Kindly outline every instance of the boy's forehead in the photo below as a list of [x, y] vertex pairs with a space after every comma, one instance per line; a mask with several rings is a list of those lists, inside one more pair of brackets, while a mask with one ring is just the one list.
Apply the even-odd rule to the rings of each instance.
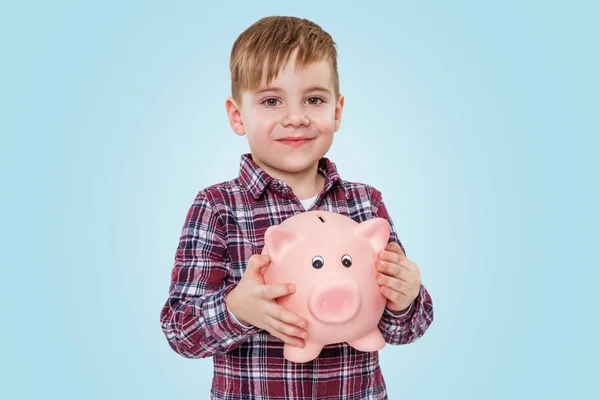
[[275, 87], [281, 89], [285, 86], [293, 86], [302, 89], [307, 89], [322, 88], [333, 93], [334, 88], [332, 68], [329, 62], [325, 61], [316, 61], [303, 66], [299, 64], [290, 62], [278, 71], [271, 81], [267, 83], [267, 66], [263, 68], [261, 83], [250, 92], [255, 93], [260, 92]]

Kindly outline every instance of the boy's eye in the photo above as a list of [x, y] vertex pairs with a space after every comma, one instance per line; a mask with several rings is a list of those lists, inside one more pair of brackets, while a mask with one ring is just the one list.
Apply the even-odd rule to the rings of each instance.
[[317, 97], [312, 97], [308, 99], [309, 104], [313, 105], [317, 105], [321, 103], [323, 100], [321, 98]]
[[268, 106], [274, 106], [278, 105], [278, 100], [274, 98], [270, 98], [265, 100], [264, 99], [263, 104], [264, 104]]

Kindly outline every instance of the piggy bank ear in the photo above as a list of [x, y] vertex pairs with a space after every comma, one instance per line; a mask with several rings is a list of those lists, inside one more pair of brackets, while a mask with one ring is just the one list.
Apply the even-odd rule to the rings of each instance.
[[267, 250], [270, 257], [275, 258], [280, 257], [283, 252], [296, 241], [300, 240], [302, 236], [301, 233], [291, 228], [277, 225], [268, 228], [265, 233], [265, 247]]
[[383, 218], [374, 218], [358, 224], [353, 230], [353, 233], [358, 237], [368, 240], [373, 247], [378, 251], [384, 249], [389, 241], [390, 231], [390, 226], [387, 220]]

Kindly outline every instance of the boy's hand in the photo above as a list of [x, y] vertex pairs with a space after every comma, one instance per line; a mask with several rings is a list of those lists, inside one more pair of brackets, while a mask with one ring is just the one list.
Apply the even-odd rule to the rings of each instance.
[[265, 285], [261, 270], [271, 262], [269, 256], [254, 254], [249, 260], [247, 268], [238, 285], [230, 291], [226, 299], [229, 311], [244, 325], [251, 325], [267, 331], [272, 335], [291, 345], [303, 348], [304, 344], [303, 338], [307, 337], [308, 333], [305, 329], [307, 322], [299, 316], [275, 302], [276, 298], [293, 293], [295, 289], [294, 284], [285, 284]]
[[389, 242], [384, 251], [379, 253], [379, 259], [376, 264], [377, 274], [376, 281], [380, 286], [381, 293], [388, 299], [386, 306], [388, 309], [396, 313], [401, 313], [406, 311], [419, 293], [421, 281], [418, 265], [408, 259], [400, 246], [394, 242]]

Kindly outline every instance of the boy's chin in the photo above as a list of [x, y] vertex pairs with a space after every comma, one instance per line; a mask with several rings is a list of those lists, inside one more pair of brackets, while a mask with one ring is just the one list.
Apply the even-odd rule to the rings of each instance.
[[305, 157], [294, 159], [294, 157], [283, 157], [279, 158], [275, 156], [276, 157], [269, 157], [263, 160], [263, 164], [266, 164], [269, 168], [288, 173], [297, 173], [302, 172], [314, 166], [319, 161], [321, 157], [314, 156], [309, 159]]

